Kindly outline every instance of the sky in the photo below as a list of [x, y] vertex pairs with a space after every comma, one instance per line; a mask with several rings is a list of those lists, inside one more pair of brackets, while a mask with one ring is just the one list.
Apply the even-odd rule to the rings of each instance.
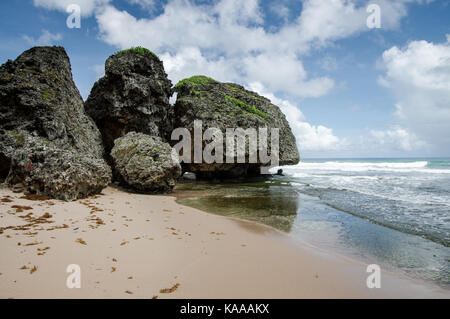
[[[144, 46], [159, 55], [173, 84], [184, 78], [200, 74], [222, 81], [238, 83], [268, 98], [282, 110], [288, 119], [303, 158], [450, 157], [450, 0], [213, 0], [1, 0], [0, 5], [0, 64], [15, 58], [30, 47], [46, 45], [64, 46], [71, 60], [73, 76], [83, 98], [87, 98], [93, 85], [104, 73], [104, 61], [115, 51], [136, 46]], [[69, 28], [67, 20], [74, 21], [67, 9], [70, 4], [77, 4], [81, 10], [80, 28]]]

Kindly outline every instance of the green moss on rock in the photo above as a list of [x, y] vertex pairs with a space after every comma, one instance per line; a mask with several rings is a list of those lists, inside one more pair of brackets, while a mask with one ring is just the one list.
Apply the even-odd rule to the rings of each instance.
[[10, 81], [14, 76], [14, 75], [9, 73], [7, 74], [3, 77], [4, 82], [5, 81]]
[[194, 86], [203, 85], [208, 84], [212, 82], [215, 82], [215, 80], [209, 77], [201, 75], [197, 75], [189, 78], [184, 79], [180, 81], [175, 85], [175, 89], [179, 88], [184, 85], [186, 84]]
[[[134, 143], [136, 144], [132, 145], [129, 147], [122, 148], [116, 151], [115, 155], [118, 159], [131, 158], [137, 151], [136, 149], [138, 145], [138, 143]], [[118, 145], [120, 145], [119, 143]]]
[[8, 132], [15, 138], [16, 142], [19, 146], [23, 146], [25, 142], [25, 137], [23, 133], [16, 130], [12, 130]]
[[256, 108], [255, 106], [251, 105], [248, 104], [240, 100], [230, 96], [224, 94], [225, 99], [231, 102], [237, 107], [243, 110], [261, 117], [263, 118], [267, 118], [269, 115], [262, 111]]
[[52, 99], [54, 99], [56, 97], [56, 93], [55, 90], [51, 89], [47, 89], [42, 91], [42, 99], [46, 101]]
[[159, 60], [159, 57], [153, 52], [146, 48], [139, 46], [135, 47], [133, 47], [129, 49], [121, 50], [115, 53], [114, 55], [117, 55], [131, 53], [135, 53], [145, 55], [150, 54], [152, 55]]

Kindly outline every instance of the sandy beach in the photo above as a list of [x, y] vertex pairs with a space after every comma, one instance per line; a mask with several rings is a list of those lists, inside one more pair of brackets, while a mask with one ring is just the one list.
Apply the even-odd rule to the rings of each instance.
[[[368, 289], [366, 285], [366, 265], [307, 245], [294, 244], [288, 235], [264, 225], [211, 214], [177, 204], [174, 196], [152, 196], [126, 193], [110, 186], [99, 195], [72, 202], [28, 197], [5, 188], [0, 189], [0, 298], [252, 298], [422, 298], [449, 297], [447, 292], [388, 273], [382, 272], [382, 289]], [[66, 286], [67, 268], [71, 263], [81, 267], [81, 288], [70, 289]]]

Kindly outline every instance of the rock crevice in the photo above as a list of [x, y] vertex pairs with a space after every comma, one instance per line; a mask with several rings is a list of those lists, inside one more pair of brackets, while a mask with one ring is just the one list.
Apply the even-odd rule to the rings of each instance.
[[149, 51], [132, 49], [116, 53], [108, 58], [105, 65], [105, 76], [95, 83], [88, 98], [85, 103], [85, 108], [88, 114], [94, 119], [102, 134], [104, 144], [108, 155], [114, 145], [114, 141], [132, 131], [160, 137], [166, 141], [172, 128], [171, 117], [172, 107], [169, 103], [169, 99], [172, 94], [172, 85], [164, 70], [163, 64], [158, 57]]

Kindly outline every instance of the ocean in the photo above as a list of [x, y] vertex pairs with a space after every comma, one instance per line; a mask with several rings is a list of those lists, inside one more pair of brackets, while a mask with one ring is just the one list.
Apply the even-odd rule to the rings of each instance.
[[181, 203], [214, 213], [259, 221], [283, 230], [294, 239], [371, 264], [379, 264], [382, 268], [450, 289], [450, 159], [306, 159], [296, 166], [282, 167], [284, 176], [274, 176], [270, 178], [242, 182], [184, 184], [176, 188]]
[[450, 246], [450, 160], [440, 159], [421, 160], [417, 159], [369, 159], [367, 160], [306, 160], [296, 166], [285, 168], [285, 172], [291, 179], [292, 183], [301, 193], [319, 198], [323, 202], [332, 207], [390, 228], [424, 237], [448, 247]]

